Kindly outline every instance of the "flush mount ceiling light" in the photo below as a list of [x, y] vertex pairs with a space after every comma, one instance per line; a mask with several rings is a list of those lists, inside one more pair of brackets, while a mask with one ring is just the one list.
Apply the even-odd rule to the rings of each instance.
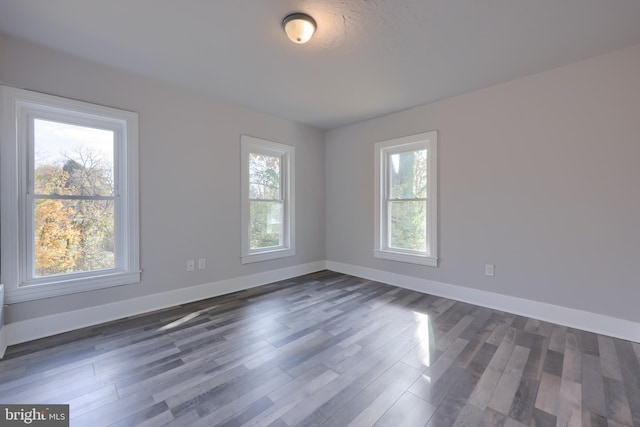
[[309, 41], [316, 29], [316, 22], [311, 16], [301, 13], [294, 13], [285, 17], [282, 22], [282, 26], [289, 39], [293, 42], [299, 44], [303, 44]]

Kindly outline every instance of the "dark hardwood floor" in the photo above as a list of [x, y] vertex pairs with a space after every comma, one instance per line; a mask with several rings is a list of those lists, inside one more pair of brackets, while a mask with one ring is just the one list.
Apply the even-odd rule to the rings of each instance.
[[331, 272], [323, 272], [10, 347], [0, 365], [0, 403], [70, 404], [71, 426], [216, 426], [410, 426], [489, 425], [512, 426], [531, 425], [640, 426], [640, 344], [625, 341]]

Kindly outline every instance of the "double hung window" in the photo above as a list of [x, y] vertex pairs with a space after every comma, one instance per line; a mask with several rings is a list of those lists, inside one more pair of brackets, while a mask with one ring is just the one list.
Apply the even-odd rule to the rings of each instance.
[[377, 143], [375, 147], [376, 161], [376, 208], [375, 257], [411, 263], [433, 266], [437, 266], [437, 195], [436, 173], [437, 161], [437, 133], [433, 131], [407, 137]]
[[294, 255], [294, 147], [243, 135], [241, 139], [242, 165], [242, 263], [257, 262]]
[[137, 114], [125, 111], [8, 87], [2, 87], [2, 206], [1, 210], [2, 280], [7, 287], [8, 302], [15, 302], [85, 291], [105, 287], [139, 282], [138, 233]]

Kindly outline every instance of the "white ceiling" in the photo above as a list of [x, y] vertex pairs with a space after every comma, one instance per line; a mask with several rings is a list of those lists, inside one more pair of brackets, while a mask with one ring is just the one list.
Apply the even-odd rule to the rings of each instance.
[[[219, 99], [325, 129], [329, 129], [492, 85], [635, 44], [640, 43], [640, 0], [183, 0], [0, 0], [0, 32], [212, 95]], [[307, 45], [295, 45], [289, 41], [279, 25], [283, 16], [296, 11], [309, 13], [317, 21], [318, 31]]]

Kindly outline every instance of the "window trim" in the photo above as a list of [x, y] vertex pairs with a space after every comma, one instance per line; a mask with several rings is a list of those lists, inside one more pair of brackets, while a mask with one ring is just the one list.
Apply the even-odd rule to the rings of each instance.
[[[436, 267], [438, 266], [437, 205], [437, 131], [431, 131], [413, 135], [375, 143], [375, 211], [374, 256], [376, 258]], [[427, 232], [427, 248], [425, 252], [392, 248], [388, 244], [387, 217], [388, 219], [386, 192], [389, 178], [388, 169], [388, 162], [389, 154], [426, 149], [428, 153], [427, 164]]]
[[[140, 282], [139, 237], [138, 125], [138, 114], [122, 110], [6, 86], [0, 86], [2, 102], [0, 112], [2, 144], [0, 151], [0, 175], [2, 179], [0, 198], [2, 205], [0, 209], [0, 259], [2, 276], [8, 303], [14, 303], [82, 292]], [[118, 248], [116, 266], [112, 269], [58, 275], [32, 279], [27, 271], [26, 257], [32, 255], [34, 249], [29, 247], [27, 219], [29, 183], [32, 166], [29, 157], [30, 134], [27, 130], [35, 118], [39, 118], [89, 126], [99, 124], [103, 128], [108, 124], [116, 131], [114, 141], [115, 197], [119, 199], [114, 216], [116, 223], [115, 241]]]
[[[266, 140], [246, 135], [241, 135], [241, 263], [245, 264], [282, 258], [295, 255], [295, 147]], [[250, 213], [249, 182], [250, 184], [249, 167], [250, 153], [257, 153], [281, 157], [281, 190], [283, 198], [283, 244], [279, 246], [251, 250], [249, 242], [250, 238], [249, 233]]]

